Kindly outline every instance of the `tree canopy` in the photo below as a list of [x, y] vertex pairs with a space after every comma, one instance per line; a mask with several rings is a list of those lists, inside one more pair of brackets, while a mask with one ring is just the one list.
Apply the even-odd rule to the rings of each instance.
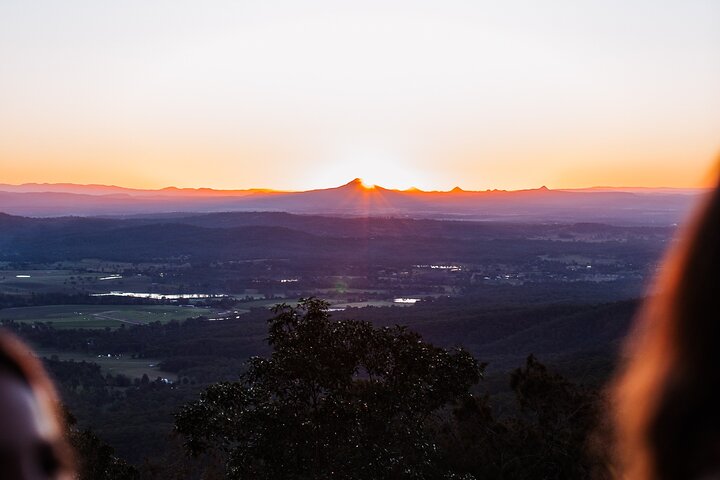
[[252, 358], [240, 381], [216, 383], [202, 393], [199, 400], [183, 407], [176, 417], [176, 429], [186, 437], [188, 449], [195, 454], [210, 451], [221, 451], [227, 458], [226, 473], [229, 478], [287, 479], [324, 478], [373, 479], [390, 478], [437, 478], [446, 475], [438, 466], [438, 447], [428, 426], [430, 418], [448, 405], [469, 397], [469, 388], [481, 379], [484, 367], [463, 349], [446, 350], [422, 341], [419, 335], [401, 326], [377, 328], [367, 322], [331, 319], [326, 302], [312, 298], [302, 300], [296, 306], [278, 305], [269, 321], [269, 343], [273, 350], [270, 358]]

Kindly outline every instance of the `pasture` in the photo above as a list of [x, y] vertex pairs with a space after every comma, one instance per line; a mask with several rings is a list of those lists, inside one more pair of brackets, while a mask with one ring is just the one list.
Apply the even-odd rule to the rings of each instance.
[[159, 361], [155, 359], [141, 358], [133, 358], [128, 355], [97, 355], [85, 354], [77, 352], [70, 352], [47, 348], [35, 348], [34, 352], [36, 356], [50, 358], [54, 356], [59, 360], [81, 362], [83, 361], [98, 364], [105, 373], [118, 374], [122, 374], [132, 378], [141, 378], [145, 373], [152, 380], [159, 376], [173, 381], [177, 381], [177, 375], [173, 373], [160, 370], [157, 366]]
[[152, 283], [151, 277], [142, 274], [128, 275], [119, 274], [114, 271], [83, 271], [67, 268], [30, 268], [26, 269], [6, 269], [0, 270], [0, 292], [8, 294], [49, 293], [59, 292], [68, 293], [106, 292], [112, 290], [144, 291], [151, 287]]
[[49, 306], [41, 306], [0, 309], [0, 322], [10, 320], [29, 323], [38, 322], [48, 322], [58, 329], [81, 328], [89, 329], [106, 328], [117, 328], [124, 324], [128, 325], [147, 324], [157, 321], [166, 322], [204, 315], [211, 316], [217, 314], [217, 310], [206, 308], [196, 308], [161, 305], [53, 305]]

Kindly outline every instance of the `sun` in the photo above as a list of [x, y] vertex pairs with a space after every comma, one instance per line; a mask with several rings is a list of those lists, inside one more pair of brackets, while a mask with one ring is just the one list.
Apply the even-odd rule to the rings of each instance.
[[340, 164], [343, 170], [347, 171], [346, 178], [360, 178], [363, 186], [368, 189], [380, 187], [389, 189], [404, 190], [414, 187], [420, 188], [425, 185], [421, 173], [401, 156], [383, 152], [358, 152], [344, 158]]
[[424, 185], [424, 182], [420, 181], [419, 176], [413, 169], [403, 167], [399, 165], [390, 163], [380, 163], [376, 164], [366, 163], [360, 163], [361, 171], [352, 175], [361, 179], [362, 186], [367, 189], [374, 189], [380, 187], [388, 189], [405, 190], [412, 188], [418, 188]]
[[378, 149], [374, 150], [364, 149], [345, 149], [330, 153], [326, 158], [324, 168], [313, 172], [313, 184], [320, 188], [328, 188], [345, 184], [355, 178], [365, 190], [376, 190], [380, 188], [395, 190], [407, 190], [412, 188], [425, 189], [432, 189], [433, 183], [423, 171], [413, 167], [409, 157], [395, 152]]
[[364, 189], [370, 190], [375, 189], [376, 185], [375, 183], [369, 182], [364, 178], [359, 176], [360, 184]]

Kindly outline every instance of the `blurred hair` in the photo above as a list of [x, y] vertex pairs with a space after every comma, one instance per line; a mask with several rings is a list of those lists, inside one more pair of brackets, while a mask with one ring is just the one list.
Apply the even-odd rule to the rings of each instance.
[[13, 335], [0, 329], [0, 373], [9, 374], [28, 386], [48, 424], [53, 450], [57, 459], [60, 463], [60, 476], [74, 473], [74, 457], [66, 436], [65, 422], [60, 410], [58, 396], [53, 384], [39, 360], [32, 354], [32, 350]]
[[615, 416], [617, 473], [618, 478], [638, 480], [655, 479], [691, 479], [720, 472], [720, 186], [711, 194], [668, 254], [649, 300], [645, 302], [626, 347], [625, 364], [612, 389]]

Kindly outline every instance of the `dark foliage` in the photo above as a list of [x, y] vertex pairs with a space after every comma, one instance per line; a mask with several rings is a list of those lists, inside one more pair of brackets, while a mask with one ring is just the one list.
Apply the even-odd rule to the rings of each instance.
[[461, 350], [449, 351], [424, 343], [418, 335], [402, 327], [374, 328], [370, 323], [348, 320], [335, 322], [328, 317], [326, 302], [310, 298], [293, 307], [282, 305], [276, 308], [276, 315], [269, 323], [269, 342], [274, 351], [269, 359], [253, 358], [240, 382], [214, 384], [202, 394], [200, 400], [186, 406], [177, 414], [176, 429], [187, 437], [187, 446], [193, 454], [216, 448], [227, 455], [227, 474], [229, 478], [303, 479], [308, 478], [438, 478], [443, 472], [437, 468], [438, 451], [427, 425], [431, 416], [448, 403], [466, 397], [470, 386], [479, 380], [483, 368], [469, 354]]
[[91, 429], [78, 429], [75, 418], [70, 414], [66, 412], [66, 422], [68, 426], [68, 437], [75, 454], [78, 480], [139, 480], [139, 472], [136, 468], [116, 456], [113, 448], [100, 439]]
[[603, 402], [596, 391], [580, 387], [549, 371], [531, 355], [524, 366], [511, 374], [511, 384], [519, 409], [515, 415], [498, 418], [494, 415], [487, 395], [466, 399], [454, 408], [452, 418], [439, 429], [444, 460], [448, 468], [459, 473], [470, 474], [477, 478], [488, 479], [583, 479], [602, 476], [603, 454], [592, 442], [601, 425]]

